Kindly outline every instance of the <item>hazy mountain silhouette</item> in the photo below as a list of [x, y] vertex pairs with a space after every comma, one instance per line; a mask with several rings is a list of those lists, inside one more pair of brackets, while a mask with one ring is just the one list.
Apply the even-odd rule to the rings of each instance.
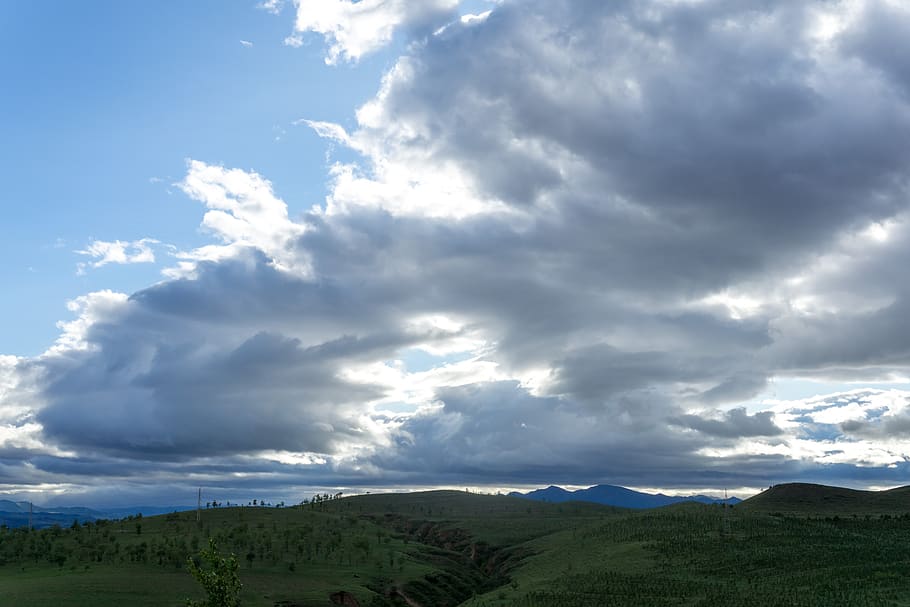
[[[173, 507], [157, 506], [142, 506], [122, 507], [106, 509], [95, 509], [84, 507], [44, 507], [32, 503], [31, 508], [32, 512], [31, 516], [33, 528], [43, 528], [55, 525], [68, 526], [75, 521], [80, 523], [102, 519], [118, 519], [137, 514], [150, 516], [191, 509], [186, 506]], [[29, 525], [29, 502], [23, 501], [0, 500], [0, 523], [9, 527], [16, 527]]]
[[[653, 494], [631, 490], [623, 487], [610, 485], [596, 485], [585, 489], [570, 491], [557, 486], [553, 486], [524, 493], [518, 492], [510, 492], [512, 496], [553, 503], [559, 503], [573, 501], [584, 501], [607, 505], [636, 509], [654, 508], [682, 502], [691, 501], [709, 504], [714, 503], [724, 503], [723, 499], [703, 495], [681, 496], [669, 496], [662, 494]], [[726, 502], [732, 504], [740, 503], [741, 499], [734, 497], [729, 497]]]

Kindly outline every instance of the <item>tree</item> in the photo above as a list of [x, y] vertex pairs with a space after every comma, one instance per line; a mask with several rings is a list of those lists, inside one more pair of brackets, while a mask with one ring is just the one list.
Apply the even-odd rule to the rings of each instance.
[[[201, 549], [198, 559], [189, 558], [187, 564], [189, 572], [202, 586], [206, 593], [206, 599], [200, 601], [186, 600], [187, 607], [240, 607], [240, 593], [242, 586], [239, 577], [239, 566], [234, 553], [225, 558], [219, 555], [214, 539], [210, 539], [208, 548]], [[200, 565], [207, 562], [207, 568]]]

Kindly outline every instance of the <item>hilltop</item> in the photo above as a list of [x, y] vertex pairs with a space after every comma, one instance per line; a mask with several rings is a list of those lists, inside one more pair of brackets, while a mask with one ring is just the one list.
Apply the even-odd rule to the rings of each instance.
[[742, 502], [737, 508], [752, 512], [773, 512], [803, 514], [849, 514], [886, 514], [899, 515], [910, 513], [910, 485], [883, 491], [858, 490], [839, 487], [805, 483], [788, 483], [776, 485], [761, 493]]

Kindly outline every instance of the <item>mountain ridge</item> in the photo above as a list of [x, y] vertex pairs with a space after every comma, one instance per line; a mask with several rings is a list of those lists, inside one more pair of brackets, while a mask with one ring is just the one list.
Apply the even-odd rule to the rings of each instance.
[[[525, 493], [514, 491], [509, 493], [510, 496], [553, 503], [562, 503], [572, 501], [583, 501], [625, 508], [640, 509], [656, 508], [683, 502], [695, 502], [707, 504], [724, 503], [724, 499], [702, 495], [680, 496], [669, 496], [661, 493], [655, 494], [637, 491], [619, 486], [601, 484], [578, 490], [570, 491], [558, 486], [552, 485], [542, 489], [533, 490]], [[737, 504], [743, 501], [735, 497], [729, 497], [725, 502], [729, 504]]]
[[105, 519], [113, 520], [136, 515], [150, 516], [193, 509], [187, 506], [141, 506], [98, 509], [76, 506], [60, 507], [42, 506], [26, 501], [15, 501], [2, 499], [0, 503], [0, 523], [9, 527], [18, 527], [27, 525], [31, 522], [32, 527], [39, 529], [55, 525], [68, 526], [74, 522], [81, 523]]

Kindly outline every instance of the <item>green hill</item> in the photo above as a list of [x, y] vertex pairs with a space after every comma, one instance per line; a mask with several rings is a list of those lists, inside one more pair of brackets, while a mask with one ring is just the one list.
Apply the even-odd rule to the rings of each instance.
[[198, 597], [199, 591], [184, 569], [186, 559], [213, 538], [223, 553], [235, 553], [242, 565], [244, 607], [327, 605], [330, 595], [344, 590], [364, 605], [456, 605], [475, 594], [507, 584], [509, 573], [531, 552], [520, 544], [572, 525], [586, 524], [621, 514], [622, 510], [588, 504], [558, 505], [532, 503], [516, 498], [447, 491], [434, 492], [354, 496], [287, 508], [240, 507], [204, 509], [197, 524], [195, 511], [74, 525], [31, 532], [24, 528], [0, 530], [0, 605], [79, 607], [182, 605], [184, 597]]
[[[193, 511], [36, 530], [0, 528], [0, 604], [36, 607], [177, 607], [186, 598], [202, 598], [200, 589], [186, 570], [185, 561], [213, 538], [222, 553], [234, 552], [240, 563], [243, 607], [320, 607], [341, 604], [365, 607], [528, 607], [692, 606], [817, 607], [835, 605], [910, 605], [910, 516], [835, 516], [803, 516], [819, 503], [843, 513], [874, 498], [893, 507], [907, 491], [865, 492], [804, 486], [784, 486], [743, 507], [687, 503], [646, 511], [630, 511], [584, 503], [549, 504], [510, 497], [452, 491], [354, 496], [286, 508], [243, 507], [203, 509], [200, 523]], [[784, 505], [799, 516], [769, 516]]]
[[777, 512], [787, 514], [836, 515], [878, 515], [882, 514], [901, 515], [910, 513], [910, 486], [901, 487], [885, 491], [868, 491], [805, 483], [789, 483], [776, 485], [765, 491], [742, 502], [736, 509], [754, 512]]

